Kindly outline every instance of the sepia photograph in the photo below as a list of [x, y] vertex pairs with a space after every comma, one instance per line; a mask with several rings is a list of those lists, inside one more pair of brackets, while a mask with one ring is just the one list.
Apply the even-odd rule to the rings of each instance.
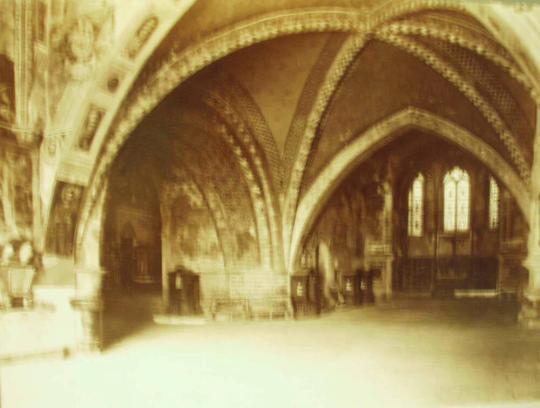
[[540, 408], [540, 0], [0, 0], [0, 408], [402, 408]]

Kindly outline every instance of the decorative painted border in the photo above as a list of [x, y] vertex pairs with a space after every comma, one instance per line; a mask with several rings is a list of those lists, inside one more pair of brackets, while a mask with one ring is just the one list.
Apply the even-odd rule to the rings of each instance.
[[502, 54], [493, 43], [479, 36], [475, 36], [464, 29], [459, 27], [444, 27], [430, 22], [401, 21], [393, 23], [389, 23], [376, 31], [381, 35], [413, 35], [431, 38], [448, 42], [462, 47], [474, 52], [490, 61], [504, 70], [513, 78], [528, 90], [531, 96], [537, 103], [540, 102], [539, 96], [526, 76], [507, 55]]
[[[218, 114], [234, 131], [245, 147], [247, 152], [247, 159], [241, 155], [242, 149], [234, 145], [234, 137], [221, 128], [221, 132], [222, 136], [228, 143], [233, 151], [238, 157], [238, 162], [241, 168], [248, 167], [250, 162], [253, 163], [256, 173], [260, 183], [260, 187], [252, 173], [245, 174], [246, 181], [252, 194], [252, 202], [256, 212], [260, 217], [264, 216], [267, 222], [268, 231], [264, 231], [259, 237], [262, 247], [261, 249], [268, 250], [272, 255], [272, 264], [276, 267], [281, 267], [283, 260], [280, 249], [279, 222], [278, 209], [276, 209], [273, 200], [274, 196], [265, 166], [265, 158], [251, 133], [246, 127], [238, 114], [227, 98], [222, 96], [218, 93], [213, 93], [207, 101], [207, 102]], [[270, 263], [265, 263], [265, 265], [270, 265]]]

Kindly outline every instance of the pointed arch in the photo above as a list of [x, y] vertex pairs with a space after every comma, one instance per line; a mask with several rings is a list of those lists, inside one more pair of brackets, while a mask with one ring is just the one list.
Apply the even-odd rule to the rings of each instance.
[[498, 228], [499, 224], [499, 212], [500, 190], [497, 182], [492, 175], [489, 178], [489, 197], [488, 195], [489, 202], [488, 215], [489, 213], [488, 225], [490, 230], [494, 230]]
[[[490, 4], [482, 7], [464, 5], [460, 2], [451, 0], [425, 0], [386, 2], [373, 8], [333, 7], [330, 3], [325, 7], [319, 3], [306, 1], [305, 8], [285, 9], [266, 14], [254, 6], [250, 17], [238, 17], [234, 23], [228, 22], [209, 33], [191, 33], [191, 38], [202, 38], [197, 42], [176, 48], [159, 65], [159, 69], [150, 73], [144, 71], [147, 60], [159, 46], [171, 28], [176, 26], [184, 14], [197, 0], [187, 0], [180, 11], [168, 5], [152, 2], [146, 11], [137, 14], [137, 20], [144, 21], [157, 9], [161, 15], [171, 15], [166, 24], [159, 24], [135, 59], [126, 66], [124, 53], [119, 53], [116, 46], [111, 52], [111, 64], [122, 76], [118, 89], [111, 94], [104, 95], [103, 83], [111, 80], [118, 84], [118, 78], [105, 70], [96, 74], [93, 82], [81, 90], [81, 102], [69, 107], [69, 117], [74, 118], [66, 126], [70, 139], [47, 169], [49, 182], [43, 184], [44, 207], [49, 207], [55, 183], [67, 174], [65, 170], [73, 163], [71, 142], [78, 140], [84, 130], [81, 125], [90, 104], [97, 101], [106, 104], [103, 118], [95, 131], [94, 144], [78, 168], [77, 182], [88, 187], [85, 192], [76, 240], [81, 241], [87, 227], [90, 215], [106, 180], [108, 169], [123, 144], [131, 132], [144, 117], [173, 89], [196, 72], [228, 54], [256, 43], [285, 35], [326, 31], [365, 34], [383, 22], [411, 12], [439, 7], [444, 9], [464, 11], [483, 22], [501, 43], [511, 49], [518, 24], [505, 24], [503, 31], [496, 25], [502, 18]], [[540, 65], [536, 57], [536, 46], [540, 41], [540, 35], [536, 33], [529, 37], [516, 35], [519, 39], [527, 39], [519, 52], [512, 53], [537, 91], [540, 87], [535, 72]], [[120, 50], [124, 49], [132, 33], [122, 33]], [[62, 142], [53, 134], [45, 141], [54, 147]], [[291, 242], [290, 235], [286, 235], [285, 247]], [[308, 152], [300, 149], [299, 157], [305, 156]], [[301, 174], [301, 169], [295, 168], [291, 171]], [[296, 200], [289, 201], [296, 207]], [[65, 98], [72, 103], [73, 97]]]
[[424, 203], [424, 197], [425, 179], [422, 173], [418, 173], [412, 182], [408, 194], [408, 218], [407, 222], [408, 228], [408, 236], [419, 237], [423, 235]]
[[443, 224], [445, 232], [463, 232], [468, 230], [470, 225], [470, 179], [467, 171], [457, 166], [455, 166], [446, 173], [443, 179], [444, 200], [443, 211]]
[[[249, 7], [253, 7], [251, 17], [239, 17], [235, 23], [227, 22], [210, 33], [185, 33], [187, 38], [202, 38], [197, 42], [176, 47], [159, 62], [152, 63], [160, 69], [144, 74], [144, 65], [137, 65], [126, 77], [117, 92], [111, 97], [109, 106], [96, 132], [89, 159], [94, 164], [85, 171], [84, 184], [89, 186], [83, 205], [81, 226], [83, 226], [95, 202], [109, 166], [131, 132], [150, 111], [173, 89], [197, 72], [216, 61], [236, 51], [261, 42], [288, 35], [323, 32], [341, 32], [354, 34], [352, 42], [363, 42], [364, 37], [385, 22], [410, 13], [428, 9], [439, 8], [464, 12], [469, 11], [461, 2], [452, 0], [405, 0], [383, 3], [373, 7], [335, 7], [330, 0], [325, 7], [319, 3], [306, 1], [305, 6], [291, 9], [281, 8], [269, 14], [258, 9], [258, 2], [251, 2]], [[180, 14], [166, 24], [160, 24], [136, 60], [142, 63], [158, 47], [171, 27], [176, 27], [183, 14]], [[75, 109], [74, 122], [82, 122], [87, 102], [103, 100], [102, 91], [91, 86], [82, 106]], [[303, 162], [309, 151], [309, 147], [298, 149], [299, 161]], [[316, 124], [308, 120], [306, 132], [311, 135]], [[74, 124], [74, 139], [78, 139], [80, 133], [84, 131]], [[302, 171], [295, 165], [292, 171], [294, 177], [301, 175]], [[324, 108], [324, 103], [316, 104], [315, 112]], [[295, 197], [286, 201], [296, 207]], [[354, 44], [345, 50], [345, 55], [355, 48]], [[478, 11], [471, 8], [470, 13], [475, 17]], [[107, 73], [102, 74], [96, 84], [100, 83]], [[66, 151], [62, 160], [66, 160], [70, 153]], [[130, 88], [130, 97], [124, 100]], [[321, 102], [327, 98], [321, 95]]]
[[513, 168], [496, 151], [477, 136], [447, 119], [421, 109], [410, 107], [387, 117], [364, 132], [360, 134], [349, 144], [338, 153], [321, 172], [300, 201], [293, 229], [289, 256], [287, 260], [287, 266], [290, 273], [294, 268], [300, 247], [305, 235], [309, 230], [316, 216], [332, 193], [346, 176], [360, 163], [367, 158], [375, 151], [398, 137], [402, 132], [411, 128], [418, 128], [439, 136], [457, 145], [470, 153], [490, 170], [508, 189], [512, 193], [525, 217], [529, 222], [529, 210], [530, 196], [526, 185]]

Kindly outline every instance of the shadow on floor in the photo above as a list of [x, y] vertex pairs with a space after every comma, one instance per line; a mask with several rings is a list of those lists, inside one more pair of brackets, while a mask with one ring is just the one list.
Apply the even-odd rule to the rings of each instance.
[[153, 323], [150, 319], [130, 318], [125, 316], [111, 315], [104, 315], [103, 338], [103, 345], [105, 350], [112, 348], [127, 338], [134, 336]]
[[153, 324], [153, 315], [156, 310], [161, 304], [161, 292], [154, 290], [132, 288], [120, 290], [110, 290], [105, 293], [105, 309], [103, 319], [103, 338], [104, 348], [108, 349], [113, 347], [124, 340], [135, 335], [147, 327]]

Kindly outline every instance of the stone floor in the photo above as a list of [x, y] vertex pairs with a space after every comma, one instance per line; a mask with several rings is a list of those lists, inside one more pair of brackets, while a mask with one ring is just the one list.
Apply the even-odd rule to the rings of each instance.
[[320, 318], [292, 321], [216, 323], [199, 326], [180, 326], [134, 325], [130, 336], [114, 343], [100, 356], [76, 356], [66, 359], [15, 362], [1, 367], [1, 408], [52, 407], [245, 407], [403, 407], [407, 406], [504, 407], [540, 407], [540, 332], [522, 330], [515, 322], [516, 306], [510, 303], [487, 299], [438, 300], [426, 299], [401, 299], [382, 305], [352, 310], [341, 310]]
[[74, 296], [74, 289], [66, 287], [49, 287], [37, 285], [33, 288], [34, 301], [31, 308], [26, 309], [18, 307], [8, 308], [0, 308], [0, 365], [7, 360], [18, 359], [24, 356], [50, 354], [62, 354], [63, 350], [73, 349], [77, 342], [77, 334], [80, 318], [70, 305], [70, 301]]

